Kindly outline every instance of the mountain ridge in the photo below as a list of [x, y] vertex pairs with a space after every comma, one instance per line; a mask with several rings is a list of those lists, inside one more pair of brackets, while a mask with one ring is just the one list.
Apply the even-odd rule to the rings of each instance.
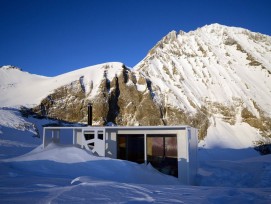
[[[144, 61], [150, 61], [156, 56], [154, 64], [160, 63], [167, 62], [163, 64], [168, 67], [163, 67], [164, 71], [168, 73], [164, 78], [168, 78], [169, 75], [174, 75], [173, 71], [177, 72], [175, 64], [179, 63], [179, 66], [189, 66], [185, 69], [185, 68], [181, 69], [182, 73], [178, 73], [182, 79], [188, 74], [184, 72], [189, 68], [194, 69], [194, 67], [199, 67], [198, 70], [194, 70], [194, 73], [188, 73], [190, 77], [191, 75], [202, 75], [197, 78], [208, 78], [208, 73], [204, 73], [199, 69], [208, 67], [209, 70], [211, 65], [223, 69], [223, 66], [231, 68], [234, 66], [249, 67], [258, 68], [264, 70], [266, 75], [267, 74], [269, 78], [271, 73], [269, 63], [271, 60], [270, 47], [268, 53], [268, 63], [266, 62], [267, 60], [257, 59], [249, 53], [244, 50], [234, 39], [232, 45], [236, 46], [235, 52], [236, 51], [240, 53], [233, 53], [238, 56], [226, 56], [230, 53], [218, 53], [210, 52], [210, 49], [215, 49], [216, 47], [212, 45], [208, 47], [206, 46], [198, 46], [197, 50], [190, 49], [186, 49], [188, 43], [184, 44], [183, 49], [178, 43], [182, 43], [183, 39], [179, 40], [176, 38], [174, 43], [168, 44], [168, 36], [173, 34], [171, 33], [157, 43], [157, 44], [140, 63], [136, 65], [135, 69], [141, 71]], [[217, 78], [226, 77], [230, 78], [236, 70], [228, 70], [224, 73], [217, 73], [222, 76], [215, 76]], [[240, 54], [243, 55], [248, 55], [240, 58], [244, 58], [243, 61], [235, 63], [236, 64], [232, 66], [229, 64], [234, 63], [234, 60], [228, 60], [233, 57], [237, 58]], [[201, 29], [196, 29], [198, 30], [190, 32], [188, 32], [193, 34], [191, 37], [193, 40], [199, 36], [194, 34], [196, 31], [201, 31]], [[158, 65], [156, 68], [152, 70], [153, 73], [160, 71], [159, 76], [162, 74], [161, 69]], [[193, 62], [187, 61], [191, 59], [195, 61], [194, 66], [190, 66]], [[144, 70], [145, 74], [149, 74], [152, 71]], [[226, 37], [222, 40], [228, 40], [230, 35], [226, 35]], [[270, 92], [270, 84], [268, 84], [268, 92]], [[206, 82], [200, 86], [202, 87], [206, 86]], [[150, 69], [149, 67], [155, 65], [149, 64], [148, 69]], [[167, 65], [168, 61], [173, 65]], [[270, 36], [268, 40], [270, 46]], [[159, 47], [162, 43], [164, 47]], [[177, 58], [181, 58], [178, 63]], [[173, 76], [176, 80], [178, 76]], [[172, 56], [176, 58], [171, 60]], [[167, 48], [168, 46], [172, 46], [168, 49]], [[252, 66], [247, 66], [247, 64], [251, 65]], [[157, 70], [158, 66], [160, 70]], [[239, 76], [236, 73], [235, 76]], [[236, 78], [235, 81], [239, 81]], [[245, 29], [241, 29], [242, 31]], [[157, 54], [154, 52], [158, 52]], [[206, 76], [202, 76], [205, 74]], [[184, 62], [180, 61], [183, 60]]]

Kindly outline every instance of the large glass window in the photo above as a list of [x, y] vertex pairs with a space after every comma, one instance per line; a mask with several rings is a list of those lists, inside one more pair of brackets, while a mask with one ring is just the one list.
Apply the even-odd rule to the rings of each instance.
[[[176, 134], [147, 134], [147, 162], [152, 164], [151, 165], [155, 168], [161, 172], [173, 176], [178, 177], [178, 172], [177, 149], [177, 138]], [[128, 160], [139, 163], [144, 163], [144, 135], [136, 134], [117, 134], [117, 151], [118, 159]]]
[[124, 135], [120, 134], [117, 136], [118, 150], [118, 157], [119, 159], [128, 160], [134, 162], [140, 163], [144, 163], [144, 135], [140, 134], [126, 134]]
[[161, 172], [170, 175], [177, 177], [178, 177], [178, 171], [177, 150], [177, 138], [175, 134], [165, 134], [161, 135], [155, 134], [148, 134], [147, 137], [147, 162], [150, 163], [155, 168]]

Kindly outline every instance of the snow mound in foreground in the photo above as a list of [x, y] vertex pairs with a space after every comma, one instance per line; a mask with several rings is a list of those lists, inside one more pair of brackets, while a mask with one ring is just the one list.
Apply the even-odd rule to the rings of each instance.
[[15, 161], [30, 161], [47, 160], [56, 162], [61, 163], [65, 163], [69, 164], [76, 163], [91, 161], [100, 160], [107, 160], [110, 158], [102, 157], [97, 157], [92, 154], [91, 153], [81, 149], [71, 146], [64, 146], [51, 143], [45, 148], [42, 147], [42, 145], [39, 146], [32, 151], [28, 153], [21, 156], [5, 160], [10, 162]]
[[[88, 180], [103, 180], [128, 183], [147, 184], [160, 184], [165, 185], [180, 184], [177, 178], [163, 174], [159, 172], [149, 165], [139, 164], [127, 161], [95, 156], [85, 150], [70, 146], [60, 146], [55, 144], [51, 144], [44, 149], [40, 146], [29, 153], [21, 156], [9, 159], [3, 160], [5, 162], [10, 162], [15, 169], [20, 169], [20, 171], [29, 171], [41, 175], [60, 175], [71, 178], [72, 183], [76, 181], [80, 181], [83, 180], [77, 177], [83, 177]], [[77, 180], [73, 179], [77, 178]]]

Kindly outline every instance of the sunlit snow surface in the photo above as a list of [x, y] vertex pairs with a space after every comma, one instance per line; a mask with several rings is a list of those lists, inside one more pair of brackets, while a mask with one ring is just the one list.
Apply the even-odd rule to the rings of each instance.
[[42, 124], [51, 122], [46, 120], [38, 120], [34, 118], [22, 118], [16, 109], [1, 108], [0, 131], [0, 203], [155, 203], [271, 203], [271, 155], [259, 156], [252, 148], [248, 147], [240, 140], [239, 146], [228, 144], [225, 148], [215, 144], [216, 136], [212, 136], [201, 144], [199, 151], [199, 165], [197, 181], [197, 186], [184, 186], [179, 184], [177, 179], [160, 173], [151, 167], [130, 162], [94, 156], [90, 153], [75, 147], [50, 144], [45, 150], [41, 146], [42, 139], [34, 137], [31, 128], [24, 128], [23, 124], [34, 122], [37, 124], [37, 128], [41, 131]]

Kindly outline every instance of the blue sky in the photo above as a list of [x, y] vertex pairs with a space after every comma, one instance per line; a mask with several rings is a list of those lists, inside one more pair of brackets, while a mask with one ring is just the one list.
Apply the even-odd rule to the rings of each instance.
[[217, 23], [230, 26], [242, 27], [253, 31], [271, 35], [271, 1], [267, 0], [185, 0], [0, 0], [0, 66], [9, 64], [17, 66], [28, 72], [48, 76], [53, 76], [87, 66], [113, 61], [118, 61], [132, 67], [145, 57], [148, 51], [164, 36], [172, 30], [182, 30], [186, 32], [208, 24]]

